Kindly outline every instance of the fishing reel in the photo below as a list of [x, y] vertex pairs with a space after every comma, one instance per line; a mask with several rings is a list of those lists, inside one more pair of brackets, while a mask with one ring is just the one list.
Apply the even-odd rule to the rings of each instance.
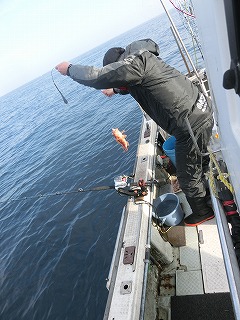
[[118, 176], [114, 178], [115, 188], [116, 189], [118, 193], [136, 198], [139, 197], [146, 196], [148, 193], [147, 185], [143, 179], [140, 179], [137, 184], [134, 185], [128, 182], [128, 178], [133, 178], [132, 176], [128, 176], [122, 175], [124, 176]]

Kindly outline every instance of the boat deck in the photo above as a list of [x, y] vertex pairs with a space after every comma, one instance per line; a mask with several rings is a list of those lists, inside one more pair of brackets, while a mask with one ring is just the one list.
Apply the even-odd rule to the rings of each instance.
[[[228, 281], [226, 273], [222, 251], [215, 218], [195, 227], [186, 227], [182, 224], [170, 228], [166, 226], [166, 231], [169, 230], [169, 236], [167, 236], [168, 232], [164, 234], [164, 238], [168, 239], [172, 246], [173, 258], [172, 262], [168, 265], [162, 266], [162, 270], [157, 270], [157, 266], [152, 266], [152, 272], [148, 279], [147, 299], [148, 305], [146, 303], [145, 319], [159, 319], [174, 320], [183, 319], [171, 315], [173, 311], [172, 298], [185, 297], [189, 304], [189, 309], [194, 308], [193, 303], [191, 300], [193, 296], [208, 294], [210, 300], [209, 294], [223, 293], [227, 293], [227, 298], [229, 301], [226, 313], [226, 320], [234, 319], [230, 298]], [[192, 212], [183, 193], [179, 192], [177, 194], [186, 216]], [[164, 187], [159, 193], [172, 192], [170, 185]], [[220, 308], [223, 299], [219, 299], [218, 305], [214, 306]], [[218, 310], [216, 310], [216, 316], [218, 316]], [[155, 301], [151, 301], [153, 296]], [[226, 299], [225, 294], [222, 298]], [[156, 303], [156, 308], [153, 307]]]

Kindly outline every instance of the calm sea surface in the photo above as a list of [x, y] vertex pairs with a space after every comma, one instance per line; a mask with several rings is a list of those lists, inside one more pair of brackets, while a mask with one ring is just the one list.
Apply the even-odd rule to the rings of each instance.
[[[135, 101], [129, 96], [107, 98], [99, 91], [76, 84], [70, 79], [54, 72], [55, 81], [69, 102], [66, 106], [52, 83], [50, 72], [0, 98], [1, 121], [0, 126], [0, 151], [1, 155], [0, 168], [1, 175], [0, 208], [0, 320], [99, 320], [103, 318], [108, 292], [105, 287], [114, 248], [123, 206], [126, 204], [127, 198], [120, 196], [113, 190], [31, 198], [36, 195], [60, 192], [69, 192], [82, 188], [113, 185], [113, 177], [122, 174], [131, 174], [133, 170], [142, 115]], [[103, 56], [106, 50], [113, 46], [125, 46], [133, 41], [150, 37], [160, 45], [162, 58], [185, 73], [184, 66], [174, 42], [166, 16], [162, 15], [74, 59], [73, 63], [91, 64], [101, 66]], [[111, 129], [117, 127], [126, 132], [130, 147], [128, 152], [124, 152], [111, 136]], [[7, 201], [24, 197], [28, 199], [19, 201]], [[185, 43], [191, 48], [191, 38]], [[172, 16], [178, 18], [178, 14], [174, 12]]]

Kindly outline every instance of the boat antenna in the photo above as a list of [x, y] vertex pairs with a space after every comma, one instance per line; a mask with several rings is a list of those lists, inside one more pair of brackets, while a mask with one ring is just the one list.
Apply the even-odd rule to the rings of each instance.
[[60, 94], [65, 104], [68, 104], [68, 102], [66, 98], [64, 97], [62, 93], [57, 86], [54, 80], [53, 75], [53, 70], [55, 69], [54, 67], [51, 71], [51, 75], [53, 83], [56, 88]]

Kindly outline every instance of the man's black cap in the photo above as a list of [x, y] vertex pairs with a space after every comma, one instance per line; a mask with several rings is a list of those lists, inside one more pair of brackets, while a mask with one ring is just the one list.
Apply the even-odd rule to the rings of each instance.
[[120, 47], [114, 47], [110, 49], [105, 53], [103, 60], [103, 66], [105, 66], [111, 63], [118, 61], [119, 57], [125, 52], [125, 49]]

